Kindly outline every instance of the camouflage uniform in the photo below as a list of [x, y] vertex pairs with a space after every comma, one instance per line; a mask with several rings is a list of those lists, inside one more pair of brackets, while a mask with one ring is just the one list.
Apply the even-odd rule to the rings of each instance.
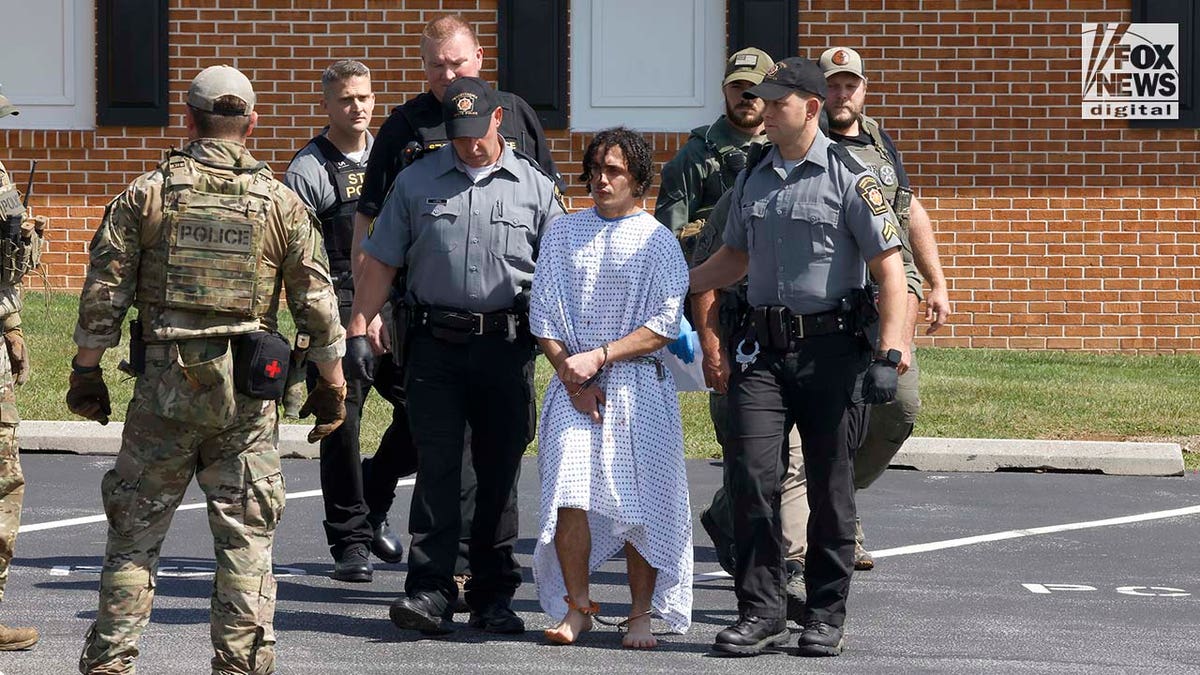
[[[20, 420], [15, 401], [15, 386], [7, 345], [0, 346], [0, 600], [2, 600], [19, 525], [25, 483], [19, 460], [19, 452], [15, 431]], [[11, 279], [6, 283], [0, 283], [0, 318], [3, 322], [4, 332], [20, 325], [21, 293], [19, 278], [14, 283]], [[24, 220], [24, 210], [16, 190], [4, 167], [0, 163], [0, 221], [10, 216]]]
[[[118, 344], [124, 314], [135, 304], [147, 343], [145, 370], [138, 376], [115, 465], [103, 478], [102, 495], [109, 524], [97, 619], [89, 630], [79, 666], [82, 673], [133, 673], [139, 636], [149, 620], [160, 548], [172, 517], [193, 475], [206, 495], [217, 568], [211, 602], [212, 673], [272, 673], [275, 667], [273, 621], [276, 587], [271, 564], [272, 537], [284, 507], [284, 484], [277, 448], [277, 403], [250, 398], [234, 390], [232, 336], [275, 326], [281, 285], [299, 330], [311, 335], [310, 359], [328, 362], [344, 353], [343, 334], [319, 228], [297, 196], [272, 178], [269, 167], [255, 161], [241, 143], [203, 138], [172, 154], [156, 170], [140, 177], [110, 204], [91, 244], [89, 270], [81, 296], [75, 342], [82, 348], [109, 348]], [[202, 219], [187, 214], [200, 208], [229, 210], [225, 220], [207, 220], [213, 233], [242, 217], [242, 233], [253, 243], [245, 270], [214, 262], [222, 243], [242, 241], [231, 226], [207, 252], [202, 250], [190, 264], [176, 243]], [[243, 307], [241, 314], [202, 309], [206, 306]]]

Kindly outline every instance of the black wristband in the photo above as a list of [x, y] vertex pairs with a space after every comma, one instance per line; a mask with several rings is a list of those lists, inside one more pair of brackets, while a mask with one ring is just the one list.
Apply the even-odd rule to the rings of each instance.
[[101, 366], [99, 365], [87, 367], [78, 365], [73, 357], [71, 364], [72, 372], [79, 375], [89, 374], [97, 372], [101, 370]]

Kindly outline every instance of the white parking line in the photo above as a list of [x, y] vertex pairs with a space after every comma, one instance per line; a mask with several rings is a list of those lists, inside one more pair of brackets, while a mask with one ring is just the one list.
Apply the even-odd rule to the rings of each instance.
[[[927, 543], [890, 548], [871, 552], [873, 557], [880, 558], [926, 552], [961, 547], [977, 544], [1040, 535], [1134, 523], [1200, 514], [1200, 505], [1181, 508], [1105, 519], [1006, 531]], [[724, 570], [715, 572], [694, 574], [693, 581], [703, 581], [730, 577]]]
[[[22, 534], [33, 532], [97, 523], [107, 521], [104, 514], [94, 515], [40, 523], [22, 525], [17, 532]], [[318, 489], [285, 494], [286, 500], [292, 500], [322, 495], [322, 490]], [[196, 510], [206, 508], [207, 504], [203, 502], [180, 505], [176, 511]], [[398, 481], [397, 487], [406, 487], [411, 486], [416, 482], [413, 478]]]

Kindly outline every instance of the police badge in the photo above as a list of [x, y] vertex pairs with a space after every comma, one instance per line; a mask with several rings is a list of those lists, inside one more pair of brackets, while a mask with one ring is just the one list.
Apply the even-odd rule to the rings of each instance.
[[897, 182], [897, 176], [894, 168], [890, 165], [880, 165], [878, 174], [880, 181], [883, 185], [889, 187], [895, 185]]

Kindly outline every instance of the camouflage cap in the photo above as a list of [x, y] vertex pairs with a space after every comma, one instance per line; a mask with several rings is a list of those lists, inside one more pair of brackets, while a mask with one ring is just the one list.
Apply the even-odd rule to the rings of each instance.
[[20, 111], [11, 103], [7, 97], [0, 93], [0, 118], [10, 115], [19, 115]]
[[248, 115], [252, 112], [256, 99], [251, 83], [247, 77], [235, 68], [227, 65], [216, 65], [204, 69], [194, 78], [189, 87], [187, 97], [187, 104], [196, 109], [213, 113], [215, 101], [224, 96], [233, 96], [245, 103], [245, 110], [240, 114]]
[[844, 47], [833, 47], [824, 51], [819, 60], [819, 65], [826, 79], [834, 74], [844, 72], [853, 74], [866, 81], [867, 79], [864, 73], [864, 66], [862, 58], [855, 50]]
[[747, 81], [754, 85], [760, 84], [765, 74], [774, 64], [773, 59], [764, 51], [752, 47], [740, 50], [731, 55], [727, 61], [724, 79], [721, 86], [727, 85], [731, 82], [742, 80]]

